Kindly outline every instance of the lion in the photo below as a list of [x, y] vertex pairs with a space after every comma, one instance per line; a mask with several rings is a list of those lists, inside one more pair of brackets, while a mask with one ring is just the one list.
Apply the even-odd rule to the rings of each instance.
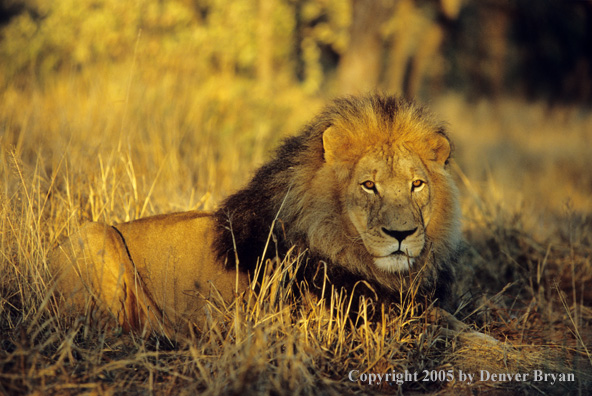
[[[454, 277], [455, 260], [461, 241], [458, 192], [449, 169], [452, 145], [444, 126], [423, 107], [395, 96], [373, 95], [335, 99], [297, 135], [286, 139], [269, 162], [260, 168], [246, 187], [227, 198], [214, 213], [196, 211], [159, 215], [112, 226], [100, 223], [87, 223], [56, 250], [51, 261], [58, 293], [77, 310], [85, 309], [89, 301], [114, 315], [122, 329], [171, 333], [180, 326], [202, 320], [207, 300], [215, 295], [229, 302], [252, 285], [256, 264], [292, 249], [306, 255], [306, 264], [298, 275], [311, 282], [321, 266], [325, 268], [328, 281], [350, 291], [363, 280], [382, 301], [393, 301], [415, 281], [420, 292], [432, 301], [446, 304]], [[276, 245], [266, 249], [270, 240]]]

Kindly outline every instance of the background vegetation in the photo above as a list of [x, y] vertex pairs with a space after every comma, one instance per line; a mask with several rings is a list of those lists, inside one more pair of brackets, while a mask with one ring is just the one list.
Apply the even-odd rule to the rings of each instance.
[[[0, 394], [206, 393], [323, 394], [424, 391], [461, 393], [507, 391], [586, 394], [591, 388], [592, 302], [592, 113], [592, 4], [588, 1], [441, 1], [283, 0], [73, 1], [4, 0], [0, 5], [0, 311]], [[332, 96], [377, 88], [421, 99], [449, 124], [456, 147], [456, 174], [461, 190], [467, 251], [461, 261], [464, 309], [457, 316], [504, 343], [471, 350], [463, 340], [447, 338], [414, 311], [412, 292], [403, 307], [385, 313], [384, 325], [368, 324], [360, 317], [358, 328], [347, 327], [344, 312], [330, 313], [317, 301], [299, 299], [270, 279], [267, 293], [220, 309], [220, 316], [205, 325], [203, 331], [173, 345], [164, 339], [139, 337], [86, 326], [84, 317], [64, 317], [52, 302], [47, 283], [47, 252], [86, 220], [121, 222], [152, 214], [193, 209], [210, 209], [242, 185], [284, 136], [295, 133]], [[348, 371], [375, 372], [463, 369], [529, 372], [533, 369], [576, 374], [573, 383], [462, 383], [441, 381], [377, 387], [347, 380]], [[278, 271], [288, 271], [298, 258], [288, 257]]]

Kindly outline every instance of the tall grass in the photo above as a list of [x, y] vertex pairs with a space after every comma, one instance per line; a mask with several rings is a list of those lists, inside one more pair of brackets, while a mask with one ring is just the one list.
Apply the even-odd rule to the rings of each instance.
[[[463, 192], [463, 209], [468, 247], [459, 265], [461, 269], [459, 319], [502, 342], [453, 336], [414, 308], [415, 300], [381, 311], [384, 320], [370, 323], [364, 315], [350, 316], [350, 296], [327, 287], [323, 301], [306, 292], [306, 284], [298, 294], [278, 280], [289, 279], [302, 259], [291, 255], [269, 266], [258, 296], [248, 291], [232, 305], [212, 299], [209, 318], [202, 329], [177, 340], [120, 333], [116, 328], [92, 328], [84, 316], [68, 315], [54, 304], [47, 280], [47, 258], [49, 250], [86, 220], [118, 222], [153, 214], [192, 209], [210, 209], [244, 183], [282, 137], [296, 132], [324, 101], [289, 85], [271, 91], [243, 80], [162, 74], [156, 82], [140, 65], [133, 72], [130, 64], [58, 76], [44, 87], [24, 90], [12, 86], [0, 94], [0, 253], [0, 393], [91, 394], [201, 393], [206, 394], [314, 394], [430, 392], [479, 392], [499, 387], [509, 391], [584, 392], [591, 388], [592, 294], [587, 286], [592, 280], [592, 184], [589, 180], [592, 115], [575, 109], [550, 109], [506, 98], [497, 104], [469, 104], [453, 94], [435, 100], [432, 107], [449, 123], [458, 148], [456, 173]], [[528, 372], [535, 369], [575, 374], [575, 381], [569, 383], [425, 381], [375, 385], [347, 379], [350, 372], [375, 373], [433, 370], [476, 372], [482, 370]]]

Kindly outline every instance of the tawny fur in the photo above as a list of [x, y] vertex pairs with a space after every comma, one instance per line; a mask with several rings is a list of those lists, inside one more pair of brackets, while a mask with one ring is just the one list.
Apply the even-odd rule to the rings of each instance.
[[[117, 317], [122, 326], [136, 328], [146, 326], [155, 332], [187, 322], [199, 323], [208, 294], [218, 291], [227, 302], [245, 289], [271, 233], [275, 235], [267, 256], [282, 255], [292, 246], [308, 257], [299, 275], [310, 282], [320, 266], [328, 269], [329, 280], [336, 286], [350, 290], [357, 281], [365, 280], [384, 301], [393, 301], [416, 281], [421, 292], [431, 299], [446, 300], [453, 280], [455, 254], [460, 243], [459, 214], [457, 192], [447, 168], [451, 146], [442, 126], [423, 108], [395, 97], [372, 95], [367, 97], [340, 99], [332, 103], [298, 135], [287, 139], [276, 152], [274, 158], [261, 168], [246, 187], [230, 197], [213, 214], [193, 212], [152, 217], [110, 227], [96, 224], [84, 227], [55, 253], [52, 264], [60, 293], [79, 310], [84, 306], [81, 290], [86, 290], [101, 305]], [[405, 251], [379, 260], [372, 252], [375, 241], [380, 249], [394, 243]], [[403, 242], [394, 242], [383, 230], [393, 232], [402, 227], [417, 230]], [[376, 177], [377, 192], [362, 191], [360, 174]], [[425, 184], [413, 191], [412, 183], [418, 179]], [[397, 265], [411, 267], [402, 273]], [[377, 266], [386, 261], [388, 270]], [[361, 235], [359, 229], [369, 228]]]
[[[442, 124], [434, 120], [433, 116], [422, 107], [395, 97], [374, 96], [340, 99], [331, 104], [298, 135], [287, 139], [277, 151], [274, 158], [258, 171], [247, 187], [228, 198], [214, 215], [218, 226], [217, 250], [221, 259], [233, 266], [235, 244], [242, 270], [251, 270], [260, 255], [267, 240], [273, 220], [277, 217], [274, 233], [280, 253], [295, 245], [302, 251], [309, 251], [308, 278], [315, 273], [320, 262], [327, 263], [329, 278], [338, 287], [342, 286], [350, 289], [361, 280], [367, 281], [386, 301], [398, 299], [400, 289], [407, 290], [412, 282], [419, 282], [422, 293], [445, 302], [449, 296], [454, 274], [454, 261], [460, 242], [460, 218], [457, 189], [448, 171], [448, 162], [451, 146]], [[359, 185], [351, 183], [351, 178], [361, 158], [371, 152], [378, 152], [374, 160], [380, 163], [417, 155], [428, 173], [433, 209], [432, 219], [426, 230], [426, 245], [409, 276], [398, 273], [388, 273], [377, 268], [347, 216], [344, 196], [352, 189], [358, 189]], [[329, 132], [334, 135], [337, 130], [336, 150], [326, 150], [324, 139]], [[408, 150], [401, 154], [396, 148], [405, 146]], [[410, 211], [411, 207], [401, 207], [400, 211]], [[267, 249], [275, 254], [276, 249]]]

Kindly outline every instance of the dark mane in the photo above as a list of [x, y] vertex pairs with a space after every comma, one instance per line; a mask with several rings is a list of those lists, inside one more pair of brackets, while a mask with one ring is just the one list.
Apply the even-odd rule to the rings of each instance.
[[[306, 216], [311, 216], [301, 196], [308, 194], [310, 176], [315, 174], [324, 164], [323, 132], [334, 123], [347, 123], [351, 120], [351, 128], [358, 128], [365, 123], [374, 122], [387, 127], [397, 122], [396, 115], [402, 112], [434, 130], [443, 128], [432, 121], [429, 115], [423, 108], [393, 96], [370, 95], [362, 98], [345, 98], [334, 101], [298, 135], [285, 139], [275, 152], [270, 161], [260, 168], [246, 186], [226, 199], [213, 215], [216, 226], [215, 250], [219, 259], [228, 268], [235, 268], [235, 257], [239, 257], [239, 271], [253, 273], [258, 261], [275, 257], [276, 253], [281, 258], [293, 245], [301, 252], [307, 251], [306, 263], [301, 272], [301, 276], [310, 283], [315, 283], [314, 277], [319, 276], [319, 268], [326, 264], [330, 281], [335, 285], [351, 291], [356, 283], [362, 281], [371, 286], [374, 292], [367, 291], [360, 294], [373, 295], [375, 291], [381, 301], [398, 301], [398, 291], [403, 283], [400, 275], [384, 274], [380, 280], [370, 279], [361, 271], [356, 271], [351, 263], [332, 260], [328, 254], [311, 249], [308, 232], [295, 226]], [[445, 265], [426, 275], [421, 288], [426, 297], [444, 299], [450, 294], [453, 272], [449, 266]], [[269, 237], [269, 244], [264, 258], [262, 256]], [[333, 227], [333, 235], [339, 231]], [[356, 290], [362, 290], [362, 286], [356, 286]], [[331, 257], [342, 254], [338, 252]]]
[[298, 135], [286, 138], [275, 151], [271, 160], [259, 168], [247, 186], [227, 198], [214, 213], [217, 236], [214, 248], [222, 262], [226, 263], [227, 268], [235, 268], [235, 257], [239, 257], [239, 269], [246, 272], [253, 271], [265, 248], [274, 219], [278, 218], [270, 248], [265, 258], [274, 257], [276, 250], [282, 255], [291, 247], [300, 244], [303, 249], [306, 238], [289, 240], [283, 231], [282, 223], [286, 220], [280, 212], [282, 200], [288, 193], [299, 173], [296, 168], [313, 168], [315, 164], [323, 161], [322, 133], [331, 123], [329, 115], [334, 113], [328, 109], [315, 119]]
[[[291, 168], [298, 165], [298, 160], [307, 148], [304, 142], [305, 136], [297, 136], [286, 139], [276, 152], [273, 159], [259, 169], [246, 187], [226, 199], [214, 214], [217, 236], [214, 249], [228, 268], [235, 268], [235, 245], [241, 271], [252, 271], [263, 252], [274, 220], [279, 214], [281, 202], [278, 203], [276, 197], [285, 195], [289, 190], [293, 172]], [[274, 233], [278, 245], [270, 247], [268, 257], [275, 254], [276, 248], [283, 251], [297, 241], [287, 241], [282, 233], [278, 233], [279, 225]]]

